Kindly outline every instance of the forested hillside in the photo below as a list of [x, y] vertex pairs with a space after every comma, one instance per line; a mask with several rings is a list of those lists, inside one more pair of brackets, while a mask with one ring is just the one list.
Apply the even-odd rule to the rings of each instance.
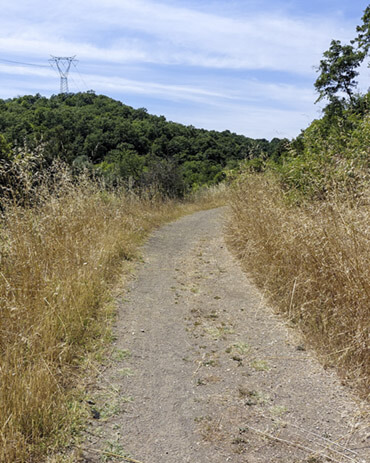
[[0, 156], [11, 161], [12, 158], [30, 152], [42, 151], [42, 162], [44, 166], [49, 164], [56, 158], [65, 161], [77, 171], [85, 167], [112, 182], [123, 180], [129, 181], [132, 186], [146, 186], [156, 182], [168, 195], [180, 195], [201, 185], [208, 185], [217, 183], [225, 177], [225, 169], [234, 168], [240, 160], [264, 157], [278, 156], [286, 141], [274, 139], [270, 142], [265, 139], [255, 140], [226, 130], [222, 132], [209, 131], [166, 121], [165, 117], [149, 115], [145, 108], [135, 109], [105, 96], [88, 92], [83, 93], [53, 96], [49, 99], [38, 95], [21, 97], [8, 100], [0, 100], [0, 133], [3, 137], [0, 146]]

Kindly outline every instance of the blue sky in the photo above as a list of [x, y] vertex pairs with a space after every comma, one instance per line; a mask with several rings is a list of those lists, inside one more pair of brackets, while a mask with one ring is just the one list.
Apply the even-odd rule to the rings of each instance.
[[[78, 60], [77, 68], [72, 66], [69, 81], [70, 91], [85, 91], [91, 89], [119, 100], [134, 107], [146, 107], [150, 113], [164, 115], [167, 119], [208, 129], [223, 130], [227, 129], [253, 137], [294, 137], [314, 119], [320, 116], [320, 106], [313, 104], [317, 97], [312, 86], [317, 76], [315, 69], [332, 38], [348, 42], [353, 36], [369, 0], [160, 0], [61, 0], [54, 2], [43, 0], [1, 0], [2, 12], [0, 19], [0, 99], [38, 93], [48, 96], [59, 92], [59, 79], [55, 70], [48, 66], [49, 55], [64, 56], [76, 55]], [[364, 67], [361, 71], [360, 90], [366, 90], [370, 84], [370, 70]], [[11, 63], [7, 61], [36, 64], [41, 66], [31, 66]]]

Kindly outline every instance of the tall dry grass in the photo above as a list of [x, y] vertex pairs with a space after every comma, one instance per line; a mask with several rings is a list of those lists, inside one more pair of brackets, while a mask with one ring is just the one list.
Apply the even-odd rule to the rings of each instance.
[[370, 263], [370, 232], [369, 228], [370, 210], [370, 199], [368, 190], [356, 199], [332, 198], [324, 202], [309, 202], [298, 206], [291, 206], [273, 177], [247, 175], [238, 182], [231, 194], [231, 217], [228, 230], [228, 239], [246, 269], [276, 308], [300, 327], [308, 342], [315, 347], [324, 361], [328, 364], [336, 366], [341, 375], [353, 384], [364, 395], [368, 394], [370, 374], [369, 353]]
[[139, 245], [150, 230], [162, 223], [193, 210], [218, 205], [219, 199], [205, 195], [194, 204], [184, 204], [136, 195], [122, 191], [108, 192], [86, 178], [75, 181], [62, 165], [53, 169], [52, 182], [38, 179], [38, 186], [28, 195], [32, 200], [32, 206], [19, 205], [13, 200], [3, 201], [0, 228], [0, 293], [1, 307], [0, 332], [0, 462], [41, 462], [46, 455], [66, 443], [77, 427], [79, 416], [74, 387], [79, 381], [81, 360], [88, 350], [97, 346], [110, 324], [108, 305], [111, 287], [122, 270], [122, 265], [135, 257]]

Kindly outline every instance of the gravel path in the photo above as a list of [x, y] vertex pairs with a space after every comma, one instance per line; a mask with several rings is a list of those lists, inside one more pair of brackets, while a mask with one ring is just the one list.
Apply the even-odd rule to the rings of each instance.
[[249, 281], [227, 249], [223, 239], [223, 218], [227, 209], [214, 209], [187, 216], [158, 230], [143, 248], [143, 262], [139, 264], [122, 301], [115, 329], [116, 339], [113, 353], [91, 402], [92, 418], [86, 441], [83, 462], [136, 460], [143, 463], [308, 462], [369, 462], [369, 440], [365, 407], [354, 400], [332, 372], [321, 367], [292, 330], [266, 306], [261, 295]]

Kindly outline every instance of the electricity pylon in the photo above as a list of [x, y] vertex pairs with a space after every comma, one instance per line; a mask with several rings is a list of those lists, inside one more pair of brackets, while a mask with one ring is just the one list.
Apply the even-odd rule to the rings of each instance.
[[59, 71], [60, 77], [60, 93], [69, 93], [68, 82], [68, 76], [70, 69], [72, 63], [77, 62], [75, 56], [71, 57], [57, 57], [50, 55], [53, 57], [48, 61], [52, 64], [54, 63]]

